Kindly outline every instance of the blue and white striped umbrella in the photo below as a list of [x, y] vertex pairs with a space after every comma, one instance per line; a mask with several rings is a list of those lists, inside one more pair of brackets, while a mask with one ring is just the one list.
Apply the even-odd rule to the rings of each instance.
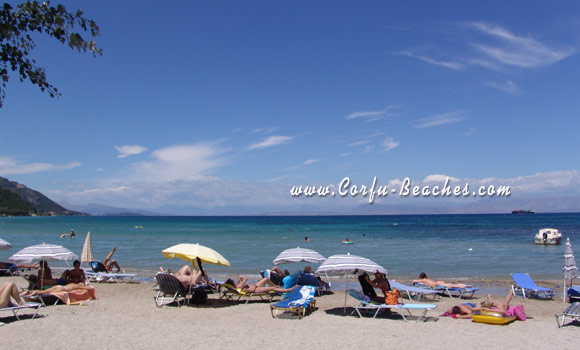
[[326, 258], [314, 250], [303, 248], [298, 247], [285, 250], [279, 254], [273, 262], [274, 265], [289, 263], [303, 262], [318, 263], [325, 262]]
[[346, 254], [332, 255], [322, 263], [316, 271], [317, 274], [336, 275], [355, 274], [365, 272], [373, 273], [377, 271], [386, 274], [387, 270], [370, 259], [354, 255]]
[[9, 249], [13, 247], [10, 243], [0, 238], [0, 250], [5, 250]]
[[78, 259], [78, 256], [63, 246], [43, 243], [39, 245], [31, 246], [24, 248], [9, 258], [9, 261], [17, 263], [29, 263], [35, 260], [74, 260]]

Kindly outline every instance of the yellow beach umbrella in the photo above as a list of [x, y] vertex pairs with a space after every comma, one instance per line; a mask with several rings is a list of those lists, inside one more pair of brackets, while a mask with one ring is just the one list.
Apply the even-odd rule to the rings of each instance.
[[173, 259], [177, 257], [187, 261], [191, 261], [193, 264], [199, 258], [202, 262], [225, 266], [230, 266], [229, 261], [216, 251], [208, 247], [195, 243], [197, 244], [180, 244], [167, 248], [162, 251], [163, 256], [169, 258]]
[[90, 230], [87, 234], [83, 247], [81, 255], [81, 262], [89, 262], [94, 261], [92, 246], [91, 239], [91, 234]]

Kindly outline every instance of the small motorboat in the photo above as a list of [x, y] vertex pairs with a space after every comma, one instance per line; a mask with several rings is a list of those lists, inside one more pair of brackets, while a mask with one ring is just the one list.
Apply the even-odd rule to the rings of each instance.
[[560, 245], [562, 237], [562, 233], [558, 229], [550, 228], [539, 229], [541, 230], [535, 235], [535, 245]]

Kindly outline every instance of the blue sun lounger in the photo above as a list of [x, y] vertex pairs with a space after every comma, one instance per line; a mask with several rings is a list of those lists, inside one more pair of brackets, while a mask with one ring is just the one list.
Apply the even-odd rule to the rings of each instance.
[[[417, 322], [424, 318], [428, 310], [436, 309], [437, 305], [431, 304], [417, 304], [413, 303], [393, 305], [381, 304], [372, 303], [369, 298], [359, 291], [353, 289], [349, 289], [348, 294], [360, 302], [360, 305], [356, 306], [352, 313], [357, 312], [360, 318], [362, 318], [361, 310], [368, 310], [375, 311], [372, 318], [376, 318], [376, 317], [380, 311], [389, 309], [390, 310], [406, 310], [409, 316], [413, 316], [410, 310], [417, 310], [421, 312], [417, 319]], [[405, 321], [409, 321], [403, 312], [398, 312]]]
[[434, 298], [438, 295], [438, 291], [430, 289], [425, 288], [421, 288], [410, 286], [391, 280], [389, 282], [391, 287], [397, 289], [403, 293], [406, 293], [410, 301], [411, 300], [418, 300], [424, 297], [431, 296]]
[[272, 317], [277, 318], [279, 311], [297, 312], [299, 319], [305, 316], [306, 311], [308, 308], [311, 312], [315, 305], [314, 297], [316, 290], [315, 286], [306, 285], [295, 288], [287, 294], [287, 298], [270, 306]]
[[535, 297], [539, 298], [539, 294], [542, 293], [545, 299], [553, 299], [553, 291], [549, 288], [544, 287], [536, 285], [533, 279], [526, 273], [512, 273], [511, 275], [514, 282], [512, 286], [512, 291], [516, 296], [520, 290], [523, 298], [530, 297]]

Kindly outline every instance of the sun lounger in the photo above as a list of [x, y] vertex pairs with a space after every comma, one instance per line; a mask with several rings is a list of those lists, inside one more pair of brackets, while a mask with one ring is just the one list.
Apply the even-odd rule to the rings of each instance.
[[11, 311], [16, 319], [20, 319], [18, 315], [18, 312], [24, 309], [30, 309], [34, 311], [34, 312], [31, 318], [35, 318], [42, 304], [38, 303], [28, 302], [22, 305], [17, 305], [13, 304], [3, 308], [0, 308], [0, 311]]
[[580, 321], [580, 302], [576, 302], [571, 304], [565, 309], [563, 313], [559, 315], [555, 315], [557, 323], [559, 328], [563, 326], [564, 326], [565, 321], [569, 320], [572, 321]]
[[[437, 305], [431, 304], [417, 304], [413, 303], [392, 305], [372, 303], [369, 298], [360, 292], [353, 289], [348, 290], [349, 295], [359, 301], [360, 305], [356, 306], [354, 311], [362, 318], [361, 310], [367, 310], [374, 311], [373, 318], [376, 318], [379, 312], [385, 310], [405, 310], [408, 314], [408, 316], [413, 316], [410, 310], [416, 310], [421, 312], [417, 319], [417, 323], [426, 316], [427, 311], [437, 308]], [[409, 321], [403, 312], [399, 312], [399, 313], [405, 321]]]
[[423, 289], [432, 290], [436, 292], [441, 295], [445, 295], [451, 298], [451, 299], [472, 298], [475, 293], [479, 290], [478, 288], [468, 287], [463, 288], [457, 287], [449, 287], [442, 285], [434, 287], [431, 287], [421, 283], [416, 282], [413, 286]]
[[31, 301], [40, 303], [44, 306], [51, 305], [55, 305], [60, 302], [67, 305], [77, 305], [88, 301], [98, 299], [94, 288], [90, 288], [88, 289], [78, 289], [70, 291], [50, 293], [40, 295], [32, 296], [24, 296], [24, 300]]
[[262, 301], [266, 300], [271, 302], [274, 297], [280, 296], [280, 293], [275, 292], [259, 293], [255, 293], [242, 291], [229, 284], [218, 284], [218, 290], [221, 294], [219, 299], [229, 300], [235, 303], [239, 302], [242, 298], [246, 299], [245, 303], [248, 303], [252, 297], [259, 297]]
[[567, 292], [568, 299], [570, 303], [580, 301], [580, 286], [573, 286], [569, 288]]
[[181, 301], [184, 304], [189, 301], [189, 290], [183, 286], [183, 285], [173, 274], [169, 273], [157, 273], [155, 277], [159, 288], [155, 301], [157, 307], [161, 307], [164, 305], [171, 303], [176, 302], [179, 307], [181, 306]]
[[548, 299], [553, 299], [553, 293], [551, 289], [546, 287], [538, 286], [530, 276], [526, 273], [512, 273], [511, 275], [514, 282], [512, 289], [513, 293], [517, 295], [520, 290], [523, 298], [530, 297], [535, 297], [539, 298], [539, 294], [543, 293], [544, 298]]
[[286, 299], [271, 305], [270, 305], [272, 317], [277, 319], [279, 311], [286, 312], [297, 312], [299, 320], [304, 317], [307, 309], [312, 311], [315, 305], [314, 297], [316, 290], [315, 286], [308, 285], [304, 285], [294, 289], [288, 293]]
[[92, 272], [85, 272], [86, 276], [90, 278], [93, 281], [98, 283], [103, 282], [128, 283], [132, 281], [138, 274], [122, 273], [114, 273]]
[[439, 293], [438, 291], [427, 288], [422, 288], [410, 286], [391, 280], [389, 283], [392, 288], [396, 288], [398, 290], [403, 294], [406, 293], [409, 300], [418, 300], [422, 298], [426, 298], [428, 296], [435, 298]]

